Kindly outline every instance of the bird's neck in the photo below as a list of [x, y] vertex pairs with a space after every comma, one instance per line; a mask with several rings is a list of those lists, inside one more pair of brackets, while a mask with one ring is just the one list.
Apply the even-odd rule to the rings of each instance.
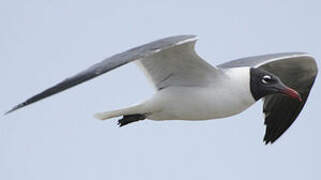
[[257, 101], [253, 98], [250, 88], [250, 68], [248, 67], [238, 67], [236, 68], [232, 68], [225, 71], [226, 76], [224, 77], [226, 78], [224, 82], [227, 89], [231, 92], [231, 96], [234, 96], [242, 101], [242, 103], [250, 105]]

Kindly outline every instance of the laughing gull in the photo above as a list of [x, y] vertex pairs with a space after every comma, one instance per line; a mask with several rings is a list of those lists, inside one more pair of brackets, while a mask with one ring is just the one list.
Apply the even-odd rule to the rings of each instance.
[[317, 74], [317, 66], [314, 58], [307, 54], [298, 52], [290, 53], [281, 53], [250, 57], [235, 60], [215, 66], [209, 64], [196, 54], [194, 48], [197, 37], [193, 35], [181, 35], [161, 39], [112, 56], [67, 79], [13, 107], [7, 114], [28, 105], [77, 85], [128, 63], [135, 61], [151, 82], [156, 92], [151, 98], [136, 105], [122, 109], [95, 114], [96, 118], [103, 120], [123, 116], [118, 122], [121, 127], [132, 122], [146, 119], [155, 120], [207, 120], [228, 117], [240, 113], [260, 99], [264, 100], [263, 109], [265, 117], [266, 132], [264, 138], [265, 143], [273, 143], [290, 127], [301, 111], [306, 101]]

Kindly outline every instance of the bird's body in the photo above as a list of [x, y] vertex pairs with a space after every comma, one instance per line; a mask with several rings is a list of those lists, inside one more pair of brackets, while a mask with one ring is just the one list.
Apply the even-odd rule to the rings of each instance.
[[229, 96], [225, 93], [221, 87], [172, 87], [156, 93], [151, 100], [147, 101], [149, 105], [150, 103], [152, 107], [155, 107], [147, 117], [148, 119], [155, 120], [206, 120], [213, 119], [222, 118], [234, 115], [240, 113], [254, 103], [255, 101], [252, 97], [248, 96], [243, 96], [241, 100], [237, 94], [239, 93], [234, 93]]
[[241, 68], [233, 68], [226, 71], [222, 71], [221, 77], [212, 77], [220, 79], [214, 83], [209, 84], [205, 86], [172, 86], [158, 91], [149, 99], [139, 104], [132, 107], [114, 111], [96, 114], [95, 116], [100, 119], [108, 119], [111, 117], [133, 114], [146, 114], [146, 118], [152, 120], [205, 120], [228, 117], [239, 113], [243, 111], [255, 102], [255, 100], [250, 92], [249, 79], [250, 72], [248, 67], [243, 67]]
[[243, 111], [260, 99], [264, 100], [263, 110], [265, 117], [266, 133], [264, 139], [265, 143], [272, 143], [282, 135], [294, 121], [301, 111], [308, 97], [318, 71], [316, 63], [312, 56], [305, 53], [296, 52], [292, 53], [280, 53], [244, 58], [213, 66], [209, 64], [196, 54], [194, 48], [197, 37], [192, 35], [182, 35], [162, 39], [140, 46], [110, 57], [34, 96], [11, 109], [8, 113], [60, 92], [131, 62], [136, 62], [150, 81], [155, 89], [155, 94], [149, 99], [131, 107], [96, 114], [95, 117], [103, 120], [115, 117], [124, 116], [118, 121], [120, 126], [133, 122], [146, 119], [157, 120], [204, 120], [222, 118], [234, 115]]

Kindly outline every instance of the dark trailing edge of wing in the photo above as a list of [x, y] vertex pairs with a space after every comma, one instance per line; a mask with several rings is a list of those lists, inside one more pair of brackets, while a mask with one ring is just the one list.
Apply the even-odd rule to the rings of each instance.
[[99, 63], [95, 64], [87, 69], [57, 84], [52, 87], [47, 89], [40, 93], [35, 95], [21, 103], [15, 106], [10, 110], [5, 113], [5, 115], [31, 104], [50, 96], [63, 91], [84, 82], [103, 74], [118, 67], [133, 61], [149, 56], [176, 45], [178, 43], [183, 43], [189, 39], [193, 40], [197, 37], [193, 35], [182, 35], [180, 36], [175, 36], [162, 39], [151, 42], [146, 44], [115, 55], [108, 58]]

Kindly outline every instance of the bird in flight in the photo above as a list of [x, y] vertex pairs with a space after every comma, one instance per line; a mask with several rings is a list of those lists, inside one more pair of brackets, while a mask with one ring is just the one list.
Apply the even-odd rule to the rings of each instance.
[[121, 126], [137, 121], [146, 119], [155, 120], [207, 120], [228, 117], [239, 113], [245, 110], [257, 101], [263, 99], [263, 111], [265, 119], [266, 130], [264, 140], [266, 144], [275, 142], [290, 126], [295, 120], [303, 108], [318, 72], [317, 66], [313, 57], [305, 53], [296, 52], [271, 54], [238, 59], [215, 66], [209, 64], [196, 54], [194, 48], [197, 37], [193, 35], [179, 35], [157, 40], [112, 56], [65, 80], [53, 86], [17, 105], [7, 112], [7, 114], [45, 98], [65, 90], [131, 62], [135, 62], [140, 67], [152, 84], [156, 92], [151, 98], [140, 103], [126, 108], [94, 114], [96, 118], [103, 120], [123, 116], [117, 123]]

